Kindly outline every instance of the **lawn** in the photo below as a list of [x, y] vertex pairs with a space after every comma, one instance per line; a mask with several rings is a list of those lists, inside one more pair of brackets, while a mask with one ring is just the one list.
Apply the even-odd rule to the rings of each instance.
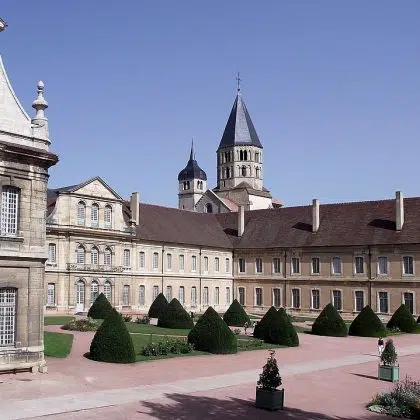
[[44, 352], [45, 356], [64, 358], [70, 354], [73, 342], [73, 335], [71, 334], [51, 332], [44, 332]]
[[76, 317], [70, 316], [47, 316], [45, 317], [44, 318], [44, 325], [63, 325], [73, 320]]

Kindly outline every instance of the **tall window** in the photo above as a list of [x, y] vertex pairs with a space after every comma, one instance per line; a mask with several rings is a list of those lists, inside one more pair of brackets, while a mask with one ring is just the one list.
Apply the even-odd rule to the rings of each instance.
[[168, 271], [172, 270], [172, 254], [168, 253], [167, 256], [167, 269]]
[[313, 289], [311, 292], [311, 299], [312, 309], [316, 309], [316, 310], [320, 309], [320, 291], [316, 289]]
[[215, 257], [215, 271], [218, 272], [220, 271], [220, 262], [219, 257]]
[[11, 187], [4, 187], [2, 191], [1, 216], [1, 235], [9, 235], [13, 236], [17, 235], [18, 223], [19, 192], [19, 190], [15, 188]]
[[281, 293], [279, 288], [274, 288], [273, 291], [273, 306], [278, 307], [282, 306], [281, 305]]
[[144, 285], [140, 285], [139, 288], [139, 304], [140, 306], [144, 306], [145, 304], [145, 287]]
[[208, 287], [204, 287], [203, 290], [203, 305], [206, 306], [209, 304], [209, 298]]
[[337, 311], [343, 310], [342, 309], [342, 292], [339, 290], [333, 290], [333, 305]]
[[95, 247], [94, 246], [91, 250], [91, 263], [92, 265], [96, 265], [98, 264], [99, 254], [98, 249]]
[[80, 201], [78, 204], [77, 209], [77, 224], [80, 225], [85, 225], [85, 219], [86, 211], [86, 207], [84, 202]]
[[256, 288], [255, 291], [255, 302], [256, 306], [262, 306], [263, 302], [263, 295], [262, 288]]
[[94, 280], [91, 284], [91, 304], [95, 301], [99, 294], [99, 287], [98, 282]]
[[159, 264], [159, 256], [158, 252], [154, 252], [153, 254], [152, 261], [152, 269], [156, 270], [157, 268], [158, 270]]
[[219, 287], [215, 287], [215, 298], [214, 303], [215, 305], [219, 305], [220, 303], [220, 289]]
[[414, 296], [412, 292], [405, 292], [403, 296], [404, 303], [409, 309], [412, 315], [414, 312]]
[[227, 258], [225, 260], [225, 269], [226, 273], [229, 273], [230, 271], [230, 260], [231, 259]]
[[245, 265], [245, 259], [241, 258], [239, 260], [239, 272], [241, 273], [245, 273], [246, 268]]
[[292, 274], [299, 274], [300, 272], [300, 258], [296, 257], [293, 257], [292, 260], [292, 267], [291, 265], [292, 270]]
[[112, 301], [112, 287], [111, 282], [107, 280], [104, 284], [104, 294], [107, 299], [111, 304]]
[[128, 249], [124, 249], [123, 254], [123, 265], [125, 268], [129, 268], [131, 266], [130, 257], [130, 250]]
[[280, 267], [281, 269], [280, 262], [280, 258], [274, 258], [273, 261], [273, 271], [275, 274], [279, 274], [280, 272]]
[[172, 299], [172, 286], [167, 286], [166, 289], [166, 298], [169, 303]]
[[356, 256], [358, 257], [355, 257], [355, 273], [358, 274], [363, 274], [364, 272], [364, 258], [360, 256]]
[[191, 289], [191, 307], [196, 307], [197, 305], [197, 293], [196, 288], [194, 285]]
[[91, 226], [93, 227], [97, 227], [99, 224], [99, 207], [97, 204], [93, 204], [91, 208]]
[[47, 306], [55, 306], [56, 302], [55, 293], [55, 284], [53, 283], [48, 283], [47, 290]]
[[403, 274], [406, 275], [410, 275], [414, 274], [414, 270], [413, 257], [409, 256], [404, 256], [403, 259]]
[[378, 292], [379, 308], [379, 312], [382, 313], [388, 313], [388, 292], [387, 292], [381, 291], [383, 292]]
[[159, 287], [158, 285], [154, 285], [153, 288], [153, 293], [152, 297], [153, 301], [156, 299], [159, 294]]
[[256, 272], [257, 273], [262, 273], [263, 268], [262, 267], [262, 259], [260, 258], [256, 258], [255, 262]]
[[358, 312], [362, 311], [362, 310], [364, 307], [364, 292], [362, 291], [355, 291], [355, 310]]
[[0, 346], [13, 346], [15, 343], [16, 319], [17, 289], [9, 288], [1, 288], [0, 291]]
[[182, 255], [179, 255], [179, 269], [180, 271], [184, 271], [185, 267], [185, 262], [184, 255], [180, 254]]
[[128, 285], [124, 285], [123, 288], [123, 305], [128, 306], [130, 303], [130, 286]]
[[139, 254], [139, 268], [142, 270], [146, 269], [145, 268], [145, 253], [144, 251], [140, 251]]
[[226, 287], [226, 304], [230, 304], [231, 302], [231, 294], [230, 287]]
[[207, 273], [209, 269], [209, 260], [207, 256], [205, 256], [204, 259], [204, 272], [206, 272]]
[[56, 244], [52, 243], [51, 242], [48, 246], [48, 262], [51, 263], [56, 263]]
[[238, 290], [239, 299], [239, 303], [242, 305], [245, 305], [245, 288], [243, 287], [239, 287]]
[[292, 289], [292, 308], [297, 309], [301, 308], [300, 307], [300, 289]]
[[112, 254], [110, 249], [108, 248], [107, 247], [104, 251], [104, 265], [108, 267], [111, 267], [112, 265]]
[[314, 274], [320, 274], [320, 259], [318, 257], [314, 257], [312, 258], [311, 267], [311, 273]]
[[335, 274], [341, 274], [342, 270], [341, 263], [341, 258], [339, 257], [333, 257], [332, 260], [332, 273]]
[[197, 258], [194, 254], [191, 258], [191, 270], [195, 272], [197, 269]]
[[76, 263], [79, 264], [85, 264], [85, 250], [83, 246], [79, 246], [76, 251]]
[[106, 205], [104, 211], [104, 222], [105, 228], [111, 228], [112, 224], [112, 207], [108, 205]]
[[180, 286], [179, 289], [179, 303], [180, 301], [181, 305], [184, 305], [185, 303], [185, 290], [184, 286]]
[[384, 275], [388, 274], [388, 258], [385, 256], [379, 256], [378, 259], [378, 274], [380, 275]]

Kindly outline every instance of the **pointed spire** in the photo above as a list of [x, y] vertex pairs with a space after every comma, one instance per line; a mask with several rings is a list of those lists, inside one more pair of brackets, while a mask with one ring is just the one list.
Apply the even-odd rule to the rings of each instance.
[[38, 94], [36, 99], [33, 101], [32, 106], [36, 111], [36, 116], [35, 114], [34, 120], [44, 120], [48, 119], [45, 116], [44, 112], [47, 107], [48, 109], [48, 103], [45, 99], [43, 95], [44, 89], [44, 83], [40, 80], [37, 85], [37, 90]]
[[195, 160], [194, 144], [193, 138], [192, 140], [191, 145], [190, 155], [190, 159], [189, 159], [190, 161]]
[[205, 172], [200, 168], [196, 160], [194, 148], [194, 143], [192, 138], [190, 153], [189, 161], [187, 163], [186, 167], [179, 173], [178, 178], [179, 181], [184, 180], [198, 179], [203, 180], [207, 180], [207, 176]]

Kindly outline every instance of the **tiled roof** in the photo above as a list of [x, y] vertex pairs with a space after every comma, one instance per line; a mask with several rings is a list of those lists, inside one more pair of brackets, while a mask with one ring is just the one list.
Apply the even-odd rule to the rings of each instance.
[[221, 199], [228, 209], [233, 212], [237, 212], [238, 210], [238, 206], [235, 202], [228, 198], [221, 198]]

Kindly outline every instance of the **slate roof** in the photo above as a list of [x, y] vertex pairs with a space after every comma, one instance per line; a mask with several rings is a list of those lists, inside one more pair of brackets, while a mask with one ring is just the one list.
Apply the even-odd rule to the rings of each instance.
[[239, 91], [236, 97], [230, 114], [221, 140], [218, 149], [218, 151], [223, 148], [239, 145], [249, 145], [256, 146], [260, 148], [263, 148], [255, 129], [240, 92]]
[[200, 168], [195, 158], [194, 149], [191, 145], [190, 157], [188, 162], [185, 168], [179, 173], [178, 177], [178, 181], [190, 180], [195, 179], [203, 180], [207, 180], [207, 176], [205, 172]]

